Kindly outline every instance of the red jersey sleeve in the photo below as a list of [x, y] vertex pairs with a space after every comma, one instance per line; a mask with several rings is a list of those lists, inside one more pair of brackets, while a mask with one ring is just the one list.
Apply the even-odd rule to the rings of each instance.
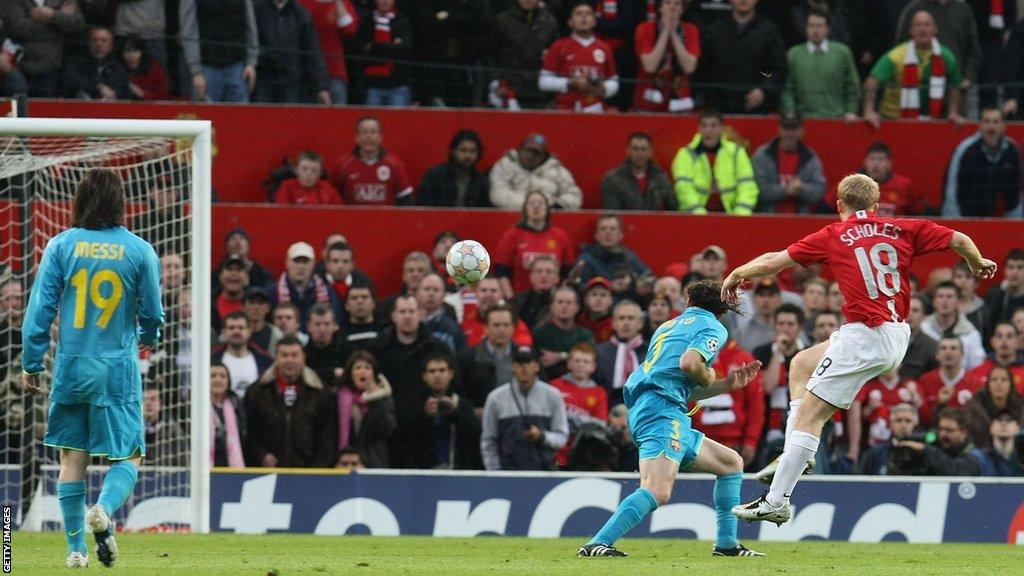
[[291, 179], [282, 182], [275, 193], [275, 204], [294, 204], [292, 192]]
[[396, 156], [389, 155], [390, 162], [392, 166], [393, 175], [394, 193], [396, 201], [410, 197], [413, 193], [413, 188], [405, 166], [403, 161]]
[[612, 78], [618, 75], [617, 73], [615, 61], [612, 50], [606, 46], [606, 54], [604, 66], [604, 78]]
[[336, 187], [326, 180], [321, 180], [320, 184], [325, 191], [330, 204], [345, 204], [344, 200]]
[[606, 422], [608, 418], [608, 398], [606, 390], [600, 387], [594, 388], [594, 394], [597, 400], [592, 410], [592, 414], [594, 417]]
[[560, 66], [563, 60], [562, 55], [562, 49], [563, 43], [561, 39], [554, 42], [545, 53], [542, 62], [542, 70], [550, 72], [559, 75], [560, 73]]
[[346, 185], [347, 167], [349, 155], [345, 155], [337, 159], [331, 172], [331, 182], [342, 195], [347, 195], [348, 193], [345, 186]]
[[558, 242], [560, 246], [560, 252], [559, 256], [561, 266], [570, 266], [576, 263], [576, 252], [575, 247], [570, 240], [567, 233], [562, 228], [552, 228], [558, 235]]
[[815, 263], [824, 262], [828, 256], [828, 249], [827, 251], [829, 231], [827, 227], [805, 237], [801, 240], [790, 245], [787, 249], [789, 256], [796, 262], [802, 266], [808, 266]]
[[635, 55], [639, 57], [652, 51], [656, 41], [656, 26], [651, 23], [641, 23], [636, 27], [634, 35]]
[[516, 257], [517, 229], [514, 227], [506, 231], [502, 236], [499, 242], [497, 250], [493, 258], [496, 267], [499, 267], [499, 276], [503, 276], [502, 272], [502, 268], [510, 272], [504, 276], [511, 276], [511, 271]]
[[699, 57], [701, 52], [700, 41], [700, 35], [699, 28], [695, 25], [686, 21], [684, 24], [684, 46], [688, 52], [696, 57]]
[[947, 249], [954, 232], [952, 229], [935, 223], [929, 220], [916, 220], [917, 228], [914, 237], [914, 254], [920, 255]]
[[340, 26], [341, 23], [339, 18], [339, 29], [341, 38], [348, 37], [353, 35], [358, 31], [359, 23], [359, 17], [357, 11], [350, 0], [343, 0], [345, 8], [351, 18], [351, 22], [344, 26]]

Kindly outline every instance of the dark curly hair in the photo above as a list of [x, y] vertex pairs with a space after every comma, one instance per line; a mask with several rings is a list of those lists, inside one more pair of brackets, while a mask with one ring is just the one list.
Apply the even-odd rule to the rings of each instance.
[[86, 173], [79, 183], [75, 198], [71, 226], [95, 230], [100, 230], [124, 225], [125, 197], [123, 183], [119, 175], [111, 169], [97, 168]]
[[687, 287], [688, 306], [695, 306], [713, 313], [717, 318], [729, 311], [739, 312], [738, 303], [726, 302], [721, 299], [722, 283], [710, 280], [702, 280], [692, 283]]

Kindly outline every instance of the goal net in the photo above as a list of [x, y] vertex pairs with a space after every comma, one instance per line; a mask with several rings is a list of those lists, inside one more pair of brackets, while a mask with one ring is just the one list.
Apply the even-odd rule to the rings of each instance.
[[[126, 227], [153, 245], [161, 261], [161, 284], [166, 325], [159, 346], [140, 354], [147, 455], [143, 460], [136, 489], [115, 519], [125, 530], [208, 530], [208, 453], [204, 409], [210, 400], [205, 377], [209, 346], [209, 123], [194, 121], [133, 121], [21, 119], [0, 121], [0, 385], [0, 492], [5, 505], [13, 506], [15, 524], [24, 530], [57, 529], [62, 523], [56, 493], [59, 450], [43, 446], [49, 403], [47, 395], [26, 396], [21, 385], [21, 333], [24, 311], [46, 242], [69, 226], [77, 185], [92, 168], [103, 167], [118, 171], [126, 186]], [[94, 458], [87, 477], [88, 503], [96, 502], [107, 462]], [[43, 385], [48, 389], [54, 346], [46, 356]]]

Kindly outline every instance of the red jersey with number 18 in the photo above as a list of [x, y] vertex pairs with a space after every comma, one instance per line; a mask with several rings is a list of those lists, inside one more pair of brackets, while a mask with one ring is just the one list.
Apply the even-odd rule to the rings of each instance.
[[833, 223], [789, 246], [787, 250], [790, 257], [802, 266], [818, 263], [826, 263], [836, 278], [845, 300], [843, 313], [849, 322], [860, 322], [872, 328], [888, 322], [902, 322], [908, 315], [910, 294], [909, 277], [913, 257], [947, 249], [954, 231], [930, 221], [879, 217], [870, 211], [860, 210], [845, 221]]

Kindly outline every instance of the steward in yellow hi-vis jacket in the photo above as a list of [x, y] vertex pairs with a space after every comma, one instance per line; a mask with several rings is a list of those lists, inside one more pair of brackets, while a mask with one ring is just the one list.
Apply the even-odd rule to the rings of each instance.
[[742, 146], [722, 135], [722, 118], [714, 112], [701, 117], [700, 130], [689, 144], [677, 152], [672, 164], [672, 174], [680, 211], [693, 214], [705, 214], [709, 212], [722, 211], [732, 215], [751, 215], [758, 201], [759, 190], [755, 181], [752, 164], [746, 151]]

